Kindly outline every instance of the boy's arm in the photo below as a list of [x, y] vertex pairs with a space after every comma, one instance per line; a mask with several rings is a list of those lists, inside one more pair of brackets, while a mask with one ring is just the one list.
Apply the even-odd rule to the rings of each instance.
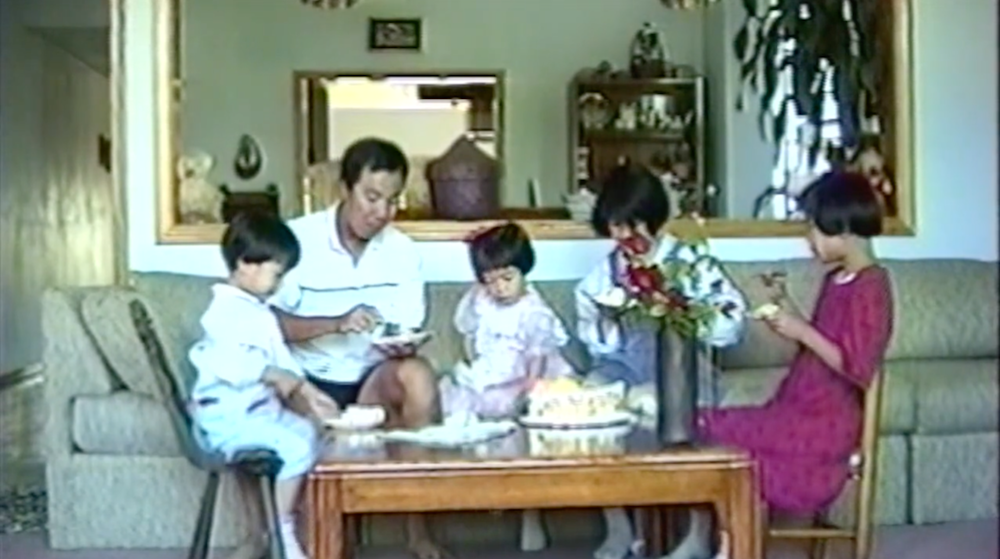
[[292, 398], [296, 392], [302, 389], [306, 382], [305, 378], [290, 371], [273, 366], [267, 366], [264, 371], [261, 377], [261, 381], [273, 387], [283, 399]]

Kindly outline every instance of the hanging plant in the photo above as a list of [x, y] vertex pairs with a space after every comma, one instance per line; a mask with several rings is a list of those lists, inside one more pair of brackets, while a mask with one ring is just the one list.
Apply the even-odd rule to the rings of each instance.
[[[876, 114], [877, 96], [882, 90], [884, 46], [878, 43], [880, 29], [885, 29], [886, 18], [891, 17], [893, 0], [766, 0], [766, 9], [759, 8], [759, 0], [742, 0], [746, 17], [734, 40], [734, 52], [740, 63], [741, 93], [736, 109], [744, 110], [743, 90], [748, 87], [758, 98], [758, 125], [762, 136], [778, 146], [785, 136], [787, 119], [796, 112], [806, 118], [814, 131], [808, 147], [810, 165], [814, 163], [823, 146], [821, 131], [825, 101], [830, 90], [837, 107], [843, 147], [851, 151], [861, 136], [863, 119]], [[780, 76], [786, 69], [791, 75], [791, 88], [782, 87]]]

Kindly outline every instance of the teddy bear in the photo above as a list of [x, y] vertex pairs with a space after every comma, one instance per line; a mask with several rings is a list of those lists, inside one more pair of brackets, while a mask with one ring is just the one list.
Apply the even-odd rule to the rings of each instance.
[[215, 163], [212, 156], [203, 152], [197, 151], [178, 158], [176, 169], [178, 184], [179, 199], [178, 208], [180, 216], [180, 222], [184, 224], [197, 224], [222, 223], [221, 211], [224, 194], [208, 180], [208, 176]]

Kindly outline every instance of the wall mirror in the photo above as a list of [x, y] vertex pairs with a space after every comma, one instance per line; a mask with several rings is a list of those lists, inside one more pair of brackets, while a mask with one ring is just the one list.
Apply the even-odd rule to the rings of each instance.
[[[158, 127], [158, 237], [161, 243], [216, 243], [227, 216], [244, 207], [270, 208], [288, 218], [324, 208], [338, 195], [338, 161], [345, 145], [360, 136], [379, 135], [402, 145], [412, 165], [396, 224], [418, 240], [455, 240], [493, 219], [518, 219], [538, 238], [590, 238], [586, 202], [608, 168], [624, 158], [647, 165], [662, 177], [681, 224], [690, 211], [707, 218], [709, 235], [720, 237], [769, 237], [801, 234], [805, 230], [794, 204], [795, 194], [813, 177], [834, 165], [849, 164], [880, 179], [888, 211], [887, 232], [896, 236], [914, 234], [909, 0], [888, 0], [855, 17], [869, 28], [863, 48], [881, 54], [858, 71], [876, 90], [859, 104], [858, 129], [845, 131], [834, 78], [804, 81], [793, 38], [776, 43], [770, 27], [793, 2], [778, 0], [748, 27], [745, 1], [721, 0], [682, 3], [688, 10], [655, 0], [632, 1], [608, 18], [606, 0], [547, 0], [522, 9], [489, 0], [360, 1], [333, 10], [285, 0], [166, 1], [156, 3]], [[456, 209], [426, 170], [458, 143], [469, 144], [495, 168], [495, 203]], [[370, 42], [369, 27], [382, 18], [418, 26], [414, 42], [381, 49]], [[764, 71], [758, 55], [758, 76], [747, 81], [745, 72], [755, 66], [736, 56], [737, 42], [746, 41], [745, 59], [766, 51], [775, 57], [774, 72]], [[746, 86], [750, 81], [773, 94], [769, 105]], [[638, 64], [658, 51], [659, 73]], [[813, 75], [822, 74], [825, 60], [813, 59]], [[868, 4], [844, 0], [846, 19], [852, 7]], [[659, 50], [647, 50], [652, 35]], [[857, 140], [845, 150], [844, 137]]]

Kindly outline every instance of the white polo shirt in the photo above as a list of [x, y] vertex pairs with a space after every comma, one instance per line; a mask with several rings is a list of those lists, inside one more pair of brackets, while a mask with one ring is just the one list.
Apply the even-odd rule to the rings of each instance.
[[[390, 224], [371, 240], [357, 262], [340, 241], [336, 225], [337, 205], [329, 209], [291, 220], [289, 224], [301, 244], [301, 258], [298, 266], [287, 274], [270, 304], [290, 314], [303, 317], [331, 317], [343, 315], [359, 304], [375, 307], [387, 322], [397, 323], [406, 328], [420, 328], [425, 320], [425, 287], [416, 243]], [[307, 374], [328, 382], [355, 383], [373, 366], [384, 360], [384, 356], [371, 347], [369, 334], [333, 334], [291, 346], [293, 354]]]

